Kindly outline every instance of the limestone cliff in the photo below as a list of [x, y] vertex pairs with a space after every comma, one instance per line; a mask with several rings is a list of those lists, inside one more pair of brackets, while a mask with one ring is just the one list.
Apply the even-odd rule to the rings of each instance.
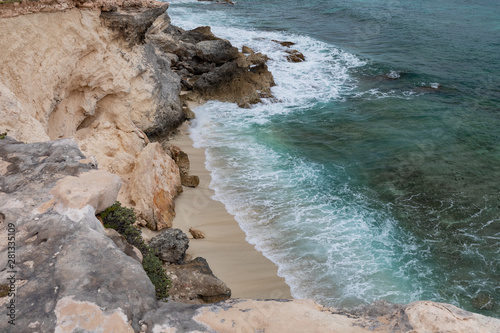
[[[180, 179], [175, 165], [167, 155], [158, 157], [167, 171], [156, 170], [156, 174], [169, 181], [155, 185], [147, 189], [163, 195], [164, 200], [157, 205], [151, 200], [149, 209], [135, 200], [143, 193], [135, 184], [138, 172], [147, 156], [141, 153], [149, 141], [146, 134], [156, 134], [170, 131], [185, 120], [179, 96], [181, 87], [179, 77], [170, 70], [170, 63], [163, 54], [150, 45], [143, 42], [147, 28], [167, 9], [168, 4], [155, 2], [152, 6], [140, 7], [132, 6], [104, 12], [99, 9], [73, 9], [5, 18], [0, 20], [0, 30], [9, 32], [0, 39], [0, 48], [3, 52], [0, 62], [0, 131], [9, 130], [9, 136], [25, 142], [35, 142], [74, 137], [86, 156], [93, 156], [101, 168], [121, 176], [123, 183], [119, 198], [124, 204], [137, 207], [141, 216], [155, 228], [170, 225], [174, 215], [173, 200], [180, 188]], [[152, 218], [151, 209], [161, 210], [166, 212]], [[156, 175], [140, 173], [147, 181]]]

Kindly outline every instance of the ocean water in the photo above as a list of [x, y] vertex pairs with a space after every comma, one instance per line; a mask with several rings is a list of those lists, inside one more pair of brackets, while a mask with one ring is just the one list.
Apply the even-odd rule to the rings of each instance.
[[[186, 29], [209, 24], [216, 35], [226, 38], [238, 47], [246, 45], [271, 57], [268, 65], [275, 78], [274, 97], [245, 110], [229, 103], [210, 102], [194, 111], [198, 114], [190, 132], [196, 146], [204, 148], [216, 196], [236, 218], [250, 242], [276, 264], [296, 298], [311, 298], [326, 306], [351, 307], [381, 299], [403, 303], [419, 300], [447, 302], [475, 312], [500, 317], [500, 3], [496, 1], [443, 0], [439, 1], [351, 0], [280, 1], [240, 0], [233, 6], [193, 0], [171, 0], [169, 11], [173, 23]], [[292, 48], [305, 54], [305, 63], [286, 62], [286, 48], [272, 40], [295, 42]]]

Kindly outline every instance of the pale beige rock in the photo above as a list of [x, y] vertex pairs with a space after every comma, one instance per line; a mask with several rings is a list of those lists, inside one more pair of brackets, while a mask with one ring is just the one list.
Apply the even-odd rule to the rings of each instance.
[[427, 301], [421, 301], [410, 303], [405, 310], [409, 322], [415, 332], [422, 333], [431, 333], [435, 332], [446, 333], [468, 333], [472, 332], [483, 333], [491, 333], [500, 332], [500, 320], [465, 311], [452, 305]]
[[191, 227], [189, 230], [194, 239], [203, 239], [205, 238], [205, 234], [202, 231]]
[[60, 333], [80, 331], [103, 332], [114, 332], [133, 333], [134, 331], [127, 321], [127, 317], [120, 308], [110, 313], [106, 313], [102, 308], [95, 304], [90, 302], [82, 302], [74, 300], [70, 297], [66, 297], [59, 300], [54, 311], [57, 317], [55, 332]]
[[178, 195], [182, 188], [178, 167], [175, 163], [162, 149], [160, 143], [149, 143], [137, 157], [131, 179], [131, 185], [134, 189], [131, 193], [131, 198], [137, 212], [138, 217], [148, 221], [148, 227], [154, 230], [160, 230], [172, 226], [172, 222], [175, 215], [173, 198]]
[[316, 303], [310, 300], [277, 301], [249, 300], [243, 300], [240, 302], [229, 301], [232, 306], [225, 308], [223, 302], [219, 308], [224, 308], [224, 311], [218, 311], [218, 309], [207, 307], [200, 309], [200, 313], [192, 319], [205, 325], [212, 330], [218, 332], [332, 332], [345, 333], [374, 332], [356, 325], [356, 320], [340, 315], [332, 314]]
[[53, 197], [53, 199], [45, 203], [37, 209], [39, 213], [44, 213], [50, 208], [58, 206], [64, 209], [71, 209], [80, 210], [89, 205], [94, 208], [96, 214], [111, 206], [116, 200], [121, 184], [120, 178], [107, 172], [99, 170], [93, 170], [80, 174], [78, 177], [68, 176], [58, 181], [55, 187], [49, 192]]
[[44, 129], [41, 123], [29, 114], [27, 114], [14, 94], [4, 85], [0, 81], [0, 132], [8, 131], [8, 135], [20, 141], [29, 142], [47, 141], [49, 138]]

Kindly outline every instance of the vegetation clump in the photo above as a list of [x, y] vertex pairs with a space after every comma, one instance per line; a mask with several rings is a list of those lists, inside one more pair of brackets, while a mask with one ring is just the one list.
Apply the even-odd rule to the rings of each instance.
[[143, 260], [142, 265], [148, 276], [155, 287], [157, 299], [162, 300], [166, 299], [169, 295], [168, 292], [171, 285], [171, 282], [164, 269], [161, 261], [146, 244], [143, 239], [140, 230], [133, 226], [133, 224], [136, 220], [135, 212], [131, 208], [122, 207], [120, 202], [118, 201], [101, 213], [100, 216], [105, 227], [114, 229], [126, 238], [127, 242], [140, 250], [143, 256]]

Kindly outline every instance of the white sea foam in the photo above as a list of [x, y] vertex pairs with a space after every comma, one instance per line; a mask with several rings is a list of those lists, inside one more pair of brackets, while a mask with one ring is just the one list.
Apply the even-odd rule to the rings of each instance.
[[[344, 180], [349, 178], [341, 166], [331, 166], [334, 172], [312, 161], [280, 151], [259, 136], [256, 131], [277, 140], [276, 134], [264, 132], [266, 123], [281, 115], [300, 114], [316, 103], [325, 103], [335, 100], [340, 101], [356, 87], [356, 80], [349, 75], [349, 70], [366, 64], [357, 57], [328, 44], [307, 37], [290, 33], [247, 30], [242, 29], [222, 12], [197, 13], [195, 20], [184, 8], [171, 6], [173, 23], [187, 29], [209, 24], [215, 34], [228, 39], [237, 47], [245, 45], [272, 58], [268, 64], [277, 84], [272, 93], [281, 102], [265, 101], [248, 109], [240, 109], [234, 104], [210, 102], [196, 109], [197, 117], [193, 122], [191, 136], [197, 148], [206, 148], [206, 166], [213, 176], [211, 186], [215, 191], [215, 198], [224, 203], [229, 212], [233, 214], [247, 236], [247, 240], [279, 266], [278, 272], [291, 287], [293, 296], [299, 298], [313, 298], [327, 305], [350, 306], [384, 297], [395, 301], [421, 298], [424, 292], [408, 275], [407, 271], [418, 270], [416, 261], [407, 259], [404, 266], [399, 265], [402, 259], [413, 256], [424, 256], [409, 235], [399, 236], [404, 233], [384, 210], [369, 209], [368, 199]], [[293, 64], [286, 60], [286, 48], [271, 40], [294, 42], [293, 48], [303, 53], [307, 61]], [[421, 271], [421, 280], [425, 280], [432, 272]], [[332, 184], [327, 189], [322, 183]]]

